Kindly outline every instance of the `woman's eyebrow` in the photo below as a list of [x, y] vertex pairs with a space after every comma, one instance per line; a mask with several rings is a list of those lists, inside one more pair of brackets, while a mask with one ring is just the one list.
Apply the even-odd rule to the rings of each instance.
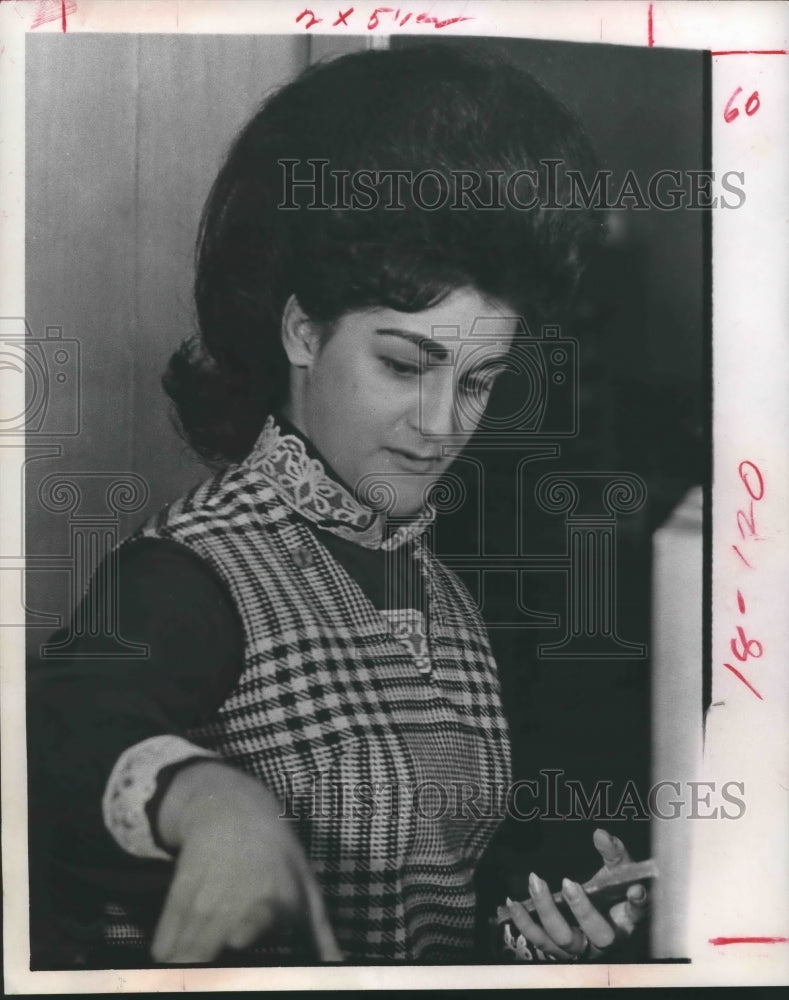
[[414, 344], [424, 353], [429, 353], [432, 358], [438, 361], [442, 361], [449, 358], [449, 350], [431, 338], [417, 332], [398, 328], [376, 328], [375, 334], [394, 336], [398, 337]]

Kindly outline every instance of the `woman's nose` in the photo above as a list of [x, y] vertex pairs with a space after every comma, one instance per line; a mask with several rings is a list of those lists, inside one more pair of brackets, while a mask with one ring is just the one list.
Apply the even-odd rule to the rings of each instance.
[[458, 435], [460, 430], [458, 416], [455, 380], [448, 369], [440, 378], [425, 381], [421, 388], [419, 402], [419, 430], [424, 437], [448, 442]]

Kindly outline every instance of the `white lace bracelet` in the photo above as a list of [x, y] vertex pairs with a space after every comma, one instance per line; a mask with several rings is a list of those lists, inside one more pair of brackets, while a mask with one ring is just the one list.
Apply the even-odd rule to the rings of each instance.
[[217, 754], [202, 748], [180, 737], [169, 735], [151, 737], [130, 747], [121, 754], [108, 779], [102, 802], [103, 817], [106, 828], [123, 850], [137, 857], [171, 860], [172, 855], [159, 846], [154, 839], [145, 807], [157, 790], [157, 776], [164, 767], [195, 757], [217, 758]]

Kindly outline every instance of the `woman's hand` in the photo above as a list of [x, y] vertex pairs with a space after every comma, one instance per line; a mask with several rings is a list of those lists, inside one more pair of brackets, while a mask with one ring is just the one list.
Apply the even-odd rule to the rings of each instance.
[[301, 920], [309, 926], [321, 961], [342, 961], [324, 906], [321, 893], [301, 846], [276, 799], [258, 780], [222, 763], [207, 761], [191, 765], [175, 776], [162, 801], [158, 816], [159, 831], [166, 845], [178, 851], [172, 883], [153, 939], [152, 954], [156, 962], [193, 964], [213, 961], [224, 948], [245, 949], [270, 929], [292, 926]]
[[[628, 938], [648, 913], [648, 892], [643, 885], [632, 885], [627, 892], [627, 899], [612, 906], [606, 916], [595, 908], [580, 885], [568, 879], [563, 879], [562, 894], [577, 921], [577, 926], [566, 919], [556, 905], [547, 884], [532, 873], [529, 878], [530, 892], [540, 923], [536, 922], [520, 903], [508, 900], [508, 906], [514, 925], [528, 942], [551, 959], [560, 961], [599, 960], [619, 941]], [[594, 832], [593, 841], [604, 862], [603, 868], [593, 878], [631, 860], [622, 842], [601, 829]]]

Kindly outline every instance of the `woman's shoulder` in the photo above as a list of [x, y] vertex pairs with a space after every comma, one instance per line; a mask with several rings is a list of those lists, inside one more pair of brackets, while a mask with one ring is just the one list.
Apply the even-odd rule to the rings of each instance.
[[275, 492], [267, 484], [259, 482], [252, 472], [244, 465], [233, 465], [218, 471], [208, 478], [193, 486], [179, 497], [165, 504], [140, 524], [131, 537], [132, 539], [161, 537], [173, 540], [181, 536], [188, 538], [196, 533], [218, 531], [224, 526], [237, 525], [253, 514], [256, 524], [263, 525], [277, 522], [281, 513]]
[[[135, 533], [124, 540], [115, 551], [117, 589], [127, 615], [131, 607], [138, 614], [150, 619], [153, 612], [164, 609], [182, 619], [186, 609], [192, 609], [199, 616], [206, 614], [208, 609], [227, 608], [235, 615], [235, 606], [225, 581], [210, 561], [192, 548], [172, 538], [142, 535]], [[92, 580], [94, 586], [101, 583], [102, 573]]]

